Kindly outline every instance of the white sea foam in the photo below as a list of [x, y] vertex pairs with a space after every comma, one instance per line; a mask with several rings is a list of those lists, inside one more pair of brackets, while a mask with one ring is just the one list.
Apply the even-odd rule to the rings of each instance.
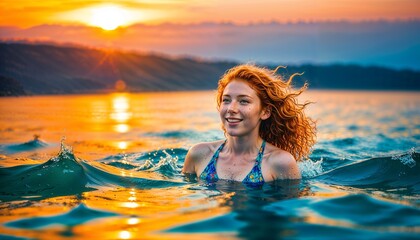
[[148, 170], [154, 167], [155, 166], [150, 160], [146, 160], [142, 165], [135, 169], [138, 171]]
[[[167, 150], [162, 150], [162, 151], [165, 155], [166, 156], [161, 156], [158, 163], [154, 164], [151, 160], [146, 160], [142, 165], [134, 170], [141, 171], [162, 172], [166, 175], [170, 175], [175, 174], [180, 171], [179, 170], [177, 164], [179, 157], [177, 156], [173, 156], [166, 151]], [[158, 154], [154, 153], [155, 157]]]
[[309, 159], [307, 160], [302, 161], [298, 163], [299, 168], [301, 171], [302, 177], [307, 178], [309, 178], [314, 177], [319, 175], [324, 172], [323, 171], [322, 164], [323, 160], [322, 158], [318, 161], [313, 161]]
[[409, 166], [411, 168], [412, 168], [416, 166], [416, 162], [413, 158], [413, 153], [414, 155], [415, 149], [413, 148], [411, 148], [409, 152], [405, 154], [401, 155], [394, 156], [393, 155], [392, 160], [398, 160], [403, 164]]
[[154, 170], [160, 169], [165, 166], [169, 167], [169, 169], [173, 170], [175, 173], [177, 169], [177, 164], [176, 164], [178, 160], [178, 156], [173, 157], [173, 156], [168, 153], [167, 152], [166, 150], [162, 150], [162, 151], [165, 155], [165, 157], [160, 157], [160, 158], [159, 162], [150, 170], [156, 171]]

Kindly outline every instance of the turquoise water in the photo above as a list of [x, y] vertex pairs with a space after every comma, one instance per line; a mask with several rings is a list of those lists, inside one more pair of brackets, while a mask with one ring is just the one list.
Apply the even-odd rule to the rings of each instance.
[[420, 239], [420, 162], [420, 98], [418, 93], [402, 92], [358, 92], [310, 91], [301, 98], [317, 102], [309, 107], [308, 114], [316, 119], [318, 124], [318, 140], [309, 159], [299, 163], [303, 177], [302, 181], [280, 181], [255, 188], [234, 182], [224, 181], [208, 184], [183, 176], [180, 172], [188, 148], [199, 141], [211, 141], [223, 138], [214, 101], [214, 92], [204, 92], [54, 96], [0, 98], [0, 165], [1, 184], [0, 189], [0, 239], [61, 239], [94, 237], [98, 239], [411, 239]]

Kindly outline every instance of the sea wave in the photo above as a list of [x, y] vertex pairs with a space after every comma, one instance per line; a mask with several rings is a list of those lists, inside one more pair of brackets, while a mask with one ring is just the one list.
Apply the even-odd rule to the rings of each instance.
[[[414, 207], [392, 201], [385, 201], [382, 199], [378, 199], [368, 194], [356, 193], [358, 194], [347, 194], [343, 196], [324, 198], [296, 198], [272, 203], [262, 208], [266, 211], [275, 213], [279, 217], [287, 219], [293, 219], [294, 225], [293, 227], [296, 231], [296, 237], [303, 238], [308, 238], [324, 239], [327, 233], [330, 232], [331, 236], [342, 236], [343, 239], [367, 239], [400, 239], [415, 239], [418, 234], [417, 228], [420, 223], [419, 218], [420, 210]], [[306, 219], [316, 219], [316, 221], [306, 221]]]
[[121, 155], [109, 156], [99, 161], [99, 162], [119, 168], [132, 170], [140, 172], [153, 172], [162, 174], [163, 177], [170, 177], [179, 176], [182, 167], [183, 161], [187, 153], [187, 150], [180, 148], [176, 148], [172, 149], [168, 149], [156, 150], [143, 153], [130, 153]]
[[46, 142], [40, 138], [40, 135], [36, 134], [35, 133], [34, 138], [34, 139], [23, 143], [17, 144], [12, 144], [4, 145], [0, 147], [0, 150], [8, 154], [11, 154], [19, 152], [23, 152], [32, 151], [38, 149], [45, 148], [51, 145]]
[[91, 163], [83, 160], [75, 156], [71, 148], [67, 146], [62, 141], [60, 152], [55, 156], [44, 163], [40, 164], [24, 165], [4, 168], [0, 168], [0, 176], [2, 180], [2, 184], [0, 187], [0, 200], [5, 201], [20, 199], [41, 199], [50, 197], [71, 195], [94, 190], [106, 187], [113, 187], [117, 186], [130, 188], [134, 187], [139, 189], [160, 188], [183, 185], [183, 182], [166, 178], [162, 178], [162, 176], [153, 172], [126, 172], [114, 167], [98, 163]]
[[316, 180], [320, 181], [327, 184], [335, 185], [348, 186], [360, 188], [373, 188], [379, 190], [398, 190], [403, 191], [407, 194], [420, 194], [420, 179], [418, 174], [420, 170], [419, 162], [420, 160], [420, 154], [414, 151], [410, 151], [404, 154], [393, 156], [378, 157], [360, 161], [347, 165], [333, 169], [318, 176], [316, 176]]
[[[144, 189], [163, 188], [188, 184], [183, 177], [181, 170], [187, 150], [182, 148], [156, 150], [147, 152], [112, 155], [98, 161], [89, 162], [75, 156], [71, 148], [65, 145], [63, 140], [58, 155], [41, 164], [25, 165], [4, 168], [0, 168], [0, 175], [2, 182], [0, 189], [0, 200], [5, 201], [19, 199], [42, 199], [47, 197], [71, 195], [107, 187], [122, 187]], [[298, 163], [304, 180], [316, 181], [330, 185], [345, 186], [368, 189], [402, 192], [406, 194], [420, 194], [420, 179], [418, 178], [420, 154], [413, 149], [405, 154], [372, 158], [355, 162], [347, 165], [331, 168], [331, 165], [338, 165], [337, 159], [331, 159], [307, 160]], [[38, 143], [40, 139], [34, 139], [33, 143]], [[320, 153], [329, 151], [317, 151]]]
[[90, 221], [100, 218], [114, 217], [123, 215], [119, 214], [102, 210], [97, 210], [89, 207], [82, 203], [77, 206], [73, 208], [69, 211], [65, 213], [51, 216], [38, 217], [34, 217], [22, 219], [15, 221], [9, 222], [5, 224], [8, 227], [16, 228], [33, 229], [40, 229], [45, 228], [51, 225], [61, 225], [67, 227], [72, 227], [83, 224]]
[[[293, 230], [291, 239], [299, 238], [320, 239], [325, 239], [327, 235], [331, 234], [331, 239], [339, 238], [344, 239], [366, 239], [366, 235], [370, 239], [413, 239], [417, 236], [416, 229], [420, 223], [418, 218], [420, 210], [414, 207], [394, 202], [377, 199], [366, 194], [348, 194], [343, 196], [324, 198], [315, 198], [305, 197], [285, 199], [272, 202], [260, 202], [243, 210], [243, 203], [231, 204], [233, 211], [226, 214], [201, 221], [168, 228], [165, 232], [180, 233], [229, 232], [240, 232], [248, 239], [261, 239], [266, 237], [266, 231], [272, 231], [278, 234]], [[267, 224], [266, 220], [270, 218], [270, 224]]]

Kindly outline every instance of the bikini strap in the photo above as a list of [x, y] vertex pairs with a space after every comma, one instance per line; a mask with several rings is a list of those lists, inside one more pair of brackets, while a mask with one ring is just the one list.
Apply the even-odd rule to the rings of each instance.
[[226, 139], [219, 147], [214, 154], [212, 160], [216, 161], [214, 160], [218, 159], [220, 153], [227, 141]]
[[264, 150], [265, 150], [266, 142], [267, 141], [263, 140], [261, 147], [260, 147], [256, 161], [256, 164], [260, 164], [263, 158]]

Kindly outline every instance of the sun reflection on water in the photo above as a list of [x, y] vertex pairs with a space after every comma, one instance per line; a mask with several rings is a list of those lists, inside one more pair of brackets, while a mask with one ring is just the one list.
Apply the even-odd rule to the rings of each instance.
[[117, 94], [116, 94], [114, 99], [113, 97], [113, 105], [114, 109], [121, 110], [123, 111], [129, 109], [129, 102], [127, 96], [124, 94]]
[[118, 124], [114, 126], [114, 130], [117, 132], [121, 133], [125, 133], [129, 131], [130, 129], [129, 125], [124, 123], [120, 123], [122, 124]]
[[130, 239], [131, 237], [131, 233], [129, 231], [123, 230], [125, 231], [120, 231], [119, 234], [118, 233], [120, 239]]
[[119, 142], [118, 143], [118, 148], [123, 150], [126, 149], [127, 149], [128, 145], [129, 144], [125, 141], [121, 141]]
[[[128, 202], [124, 202], [121, 204], [123, 207], [130, 208], [136, 208], [144, 205], [144, 203], [139, 203], [135, 202], [137, 201], [136, 193], [135, 189], [131, 188], [129, 192], [130, 196], [127, 198]], [[135, 221], [133, 220], [132, 220], [130, 221]]]
[[122, 206], [128, 208], [136, 208], [140, 206], [138, 203], [134, 202], [126, 202], [122, 203]]
[[120, 93], [118, 94], [113, 95], [112, 102], [113, 110], [110, 115], [111, 119], [117, 122], [117, 123], [118, 124], [114, 125], [114, 130], [120, 133], [124, 133], [129, 131], [130, 127], [127, 123], [132, 117], [132, 113], [130, 110], [130, 100], [126, 93]]
[[131, 217], [133, 218], [129, 218], [127, 221], [128, 224], [131, 225], [135, 225], [139, 223], [140, 223], [140, 219], [139, 218]]

